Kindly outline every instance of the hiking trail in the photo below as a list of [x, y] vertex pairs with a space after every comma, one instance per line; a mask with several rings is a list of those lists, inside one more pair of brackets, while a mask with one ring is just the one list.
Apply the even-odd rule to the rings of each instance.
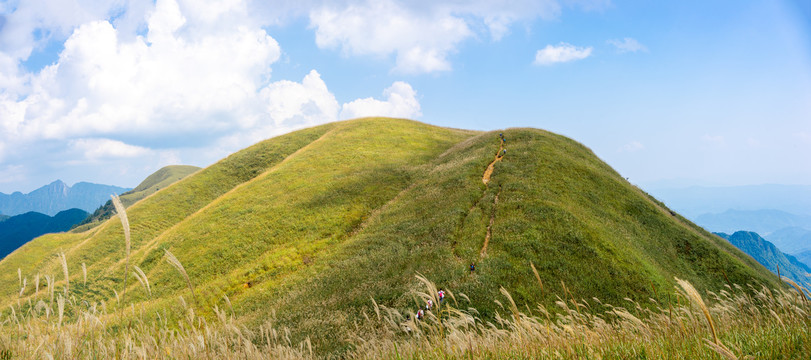
[[480, 252], [480, 259], [483, 259], [486, 255], [487, 249], [492, 233], [492, 227], [494, 223], [495, 219], [496, 206], [497, 206], [500, 193], [501, 193], [501, 189], [499, 186], [499, 190], [494, 198], [493, 205], [490, 218], [489, 223], [487, 227], [485, 238], [483, 246]]
[[500, 145], [499, 149], [496, 154], [494, 160], [489, 164], [484, 173], [482, 178], [483, 184], [487, 185], [494, 170], [494, 165], [503, 158], [502, 152], [504, 149], [504, 141], [500, 141]]
[[[501, 192], [501, 186], [499, 186], [499, 190], [494, 199], [489, 222], [487, 228], [484, 242], [480, 254], [480, 259], [483, 259], [487, 254], [487, 249], [492, 233], [492, 227], [495, 221], [495, 214], [499, 196]], [[493, 173], [495, 164], [505, 156], [505, 142], [502, 135], [500, 142], [500, 145], [493, 161], [489, 164], [484, 173], [482, 179], [483, 183], [487, 186]]]

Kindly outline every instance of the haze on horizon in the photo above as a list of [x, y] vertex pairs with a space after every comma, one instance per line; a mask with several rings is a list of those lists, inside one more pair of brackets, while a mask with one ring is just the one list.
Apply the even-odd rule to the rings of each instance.
[[235, 151], [274, 135], [337, 120], [376, 115], [409, 118], [441, 126], [481, 130], [531, 126], [567, 135], [593, 149], [595, 153], [634, 183], [692, 185], [811, 184], [811, 16], [811, 4], [803, 1], [680, 1], [651, 3], [602, 0], [476, 1], [466, 3], [423, 1], [266, 2], [249, 0], [194, 2], [189, 0], [109, 1], [10, 0], [0, 4], [0, 192], [30, 191], [60, 178], [70, 185], [82, 181], [132, 187], [164, 164], [206, 166]]

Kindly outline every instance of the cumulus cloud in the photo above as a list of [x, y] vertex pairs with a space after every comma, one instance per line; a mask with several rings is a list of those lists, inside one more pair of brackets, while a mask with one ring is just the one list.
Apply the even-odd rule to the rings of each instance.
[[21, 102], [8, 98], [0, 100], [0, 108], [11, 112], [2, 118], [2, 126], [20, 138], [68, 138], [78, 136], [130, 133], [146, 134], [163, 131], [175, 132], [194, 129], [221, 130], [229, 126], [227, 118], [239, 119], [256, 104], [256, 93], [263, 80], [269, 76], [270, 65], [278, 59], [281, 51], [276, 41], [263, 30], [237, 26], [220, 28], [204, 37], [186, 35], [183, 28], [187, 21], [175, 0], [159, 0], [148, 21], [149, 29], [147, 37], [139, 37], [130, 42], [121, 41], [115, 28], [108, 21], [93, 21], [78, 27], [67, 40], [57, 63], [44, 69], [30, 80], [32, 90]]
[[143, 147], [130, 145], [120, 141], [100, 138], [94, 139], [76, 139], [70, 141], [70, 146], [75, 149], [80, 151], [84, 154], [85, 158], [91, 160], [103, 158], [129, 158], [146, 155], [150, 150]]
[[590, 56], [593, 49], [592, 47], [577, 47], [567, 43], [561, 42], [558, 46], [548, 45], [544, 48], [537, 51], [535, 58], [534, 64], [544, 66], [573, 61], [584, 59]]
[[406, 118], [417, 118], [421, 116], [420, 105], [416, 96], [416, 92], [408, 83], [397, 81], [390, 87], [384, 90], [383, 95], [386, 100], [379, 100], [371, 98], [358, 99], [343, 105], [340, 118], [345, 119], [372, 116], [380, 116]]
[[474, 1], [461, 3], [425, 1], [410, 2], [389, 0], [367, 1], [355, 1], [340, 7], [327, 4], [315, 8], [309, 15], [310, 23], [316, 32], [316, 43], [320, 48], [339, 49], [344, 55], [366, 55], [384, 58], [393, 55], [396, 63], [394, 70], [401, 73], [423, 73], [447, 71], [452, 68], [449, 58], [463, 41], [476, 37], [482, 28], [496, 41], [508, 32], [510, 25], [517, 21], [528, 20], [536, 17], [553, 18], [560, 12], [559, 5], [556, 1]]
[[629, 52], [633, 53], [641, 51], [646, 53], [648, 50], [647, 48], [636, 40], [630, 37], [626, 37], [621, 40], [617, 39], [613, 39], [606, 41], [610, 44], [614, 46], [619, 53], [625, 53]]

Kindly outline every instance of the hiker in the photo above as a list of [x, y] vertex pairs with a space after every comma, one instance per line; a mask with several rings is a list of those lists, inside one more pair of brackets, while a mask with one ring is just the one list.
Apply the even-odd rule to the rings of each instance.
[[475, 270], [475, 265], [476, 264], [472, 263], [470, 265], [470, 272], [474, 272]]
[[427, 300], [427, 302], [425, 306], [425, 310], [426, 310], [430, 311], [433, 305], [433, 304], [432, 300], [428, 299], [430, 300]]
[[424, 313], [422, 309], [421, 309], [419, 310], [418, 310], [415, 316], [416, 319], [418, 320], [422, 320], [423, 318]]
[[441, 304], [444, 301], [445, 293], [443, 289], [440, 289], [438, 292], [438, 299]]
[[506, 155], [506, 149], [503, 149], [502, 152], [502, 156]]
[[499, 137], [503, 139], [503, 133], [499, 133]]

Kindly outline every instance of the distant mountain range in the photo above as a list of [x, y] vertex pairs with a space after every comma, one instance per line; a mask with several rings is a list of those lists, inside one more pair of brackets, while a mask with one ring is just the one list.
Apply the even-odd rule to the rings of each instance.
[[801, 252], [794, 255], [797, 260], [811, 267], [811, 250], [806, 250]]
[[17, 215], [33, 211], [51, 216], [55, 215], [61, 211], [73, 208], [77, 208], [89, 212], [94, 210], [107, 201], [111, 194], [120, 194], [131, 189], [116, 186], [104, 185], [82, 182], [69, 186], [59, 179], [49, 184], [26, 194], [15, 192], [9, 195], [0, 192], [0, 213], [9, 216]]
[[[792, 254], [799, 254], [806, 251], [811, 251], [811, 231], [811, 227], [806, 228], [796, 227], [788, 227], [776, 231], [765, 237], [784, 252]], [[811, 262], [806, 262], [806, 264], [811, 264]]]
[[72, 226], [87, 217], [88, 213], [80, 209], [69, 209], [58, 213], [53, 217], [36, 212], [30, 212], [10, 217], [0, 223], [0, 260], [29, 241], [39, 236], [44, 234], [69, 230]]
[[[811, 229], [811, 216], [794, 214], [779, 210], [770, 209], [756, 210], [734, 210], [730, 209], [720, 213], [709, 213], [700, 215], [694, 218], [695, 223], [710, 231], [731, 233], [735, 231], [742, 230], [754, 231], [772, 240], [769, 235], [779, 230], [789, 228], [794, 228]], [[784, 251], [793, 252], [786, 248], [780, 247]]]
[[758, 262], [771, 271], [776, 274], [779, 266], [780, 275], [787, 277], [800, 284], [811, 284], [811, 279], [808, 274], [811, 273], [811, 268], [793, 256], [783, 253], [773, 244], [754, 232], [746, 231], [738, 231], [730, 235], [723, 233], [714, 233], [727, 240], [732, 244], [747, 254], [751, 256]]
[[703, 214], [710, 213], [721, 213], [729, 209], [744, 210], [776, 209], [790, 213], [811, 216], [811, 185], [751, 185], [747, 186], [709, 187], [699, 186], [676, 188], [670, 188], [646, 187], [645, 190], [670, 207], [688, 218], [693, 219]]

